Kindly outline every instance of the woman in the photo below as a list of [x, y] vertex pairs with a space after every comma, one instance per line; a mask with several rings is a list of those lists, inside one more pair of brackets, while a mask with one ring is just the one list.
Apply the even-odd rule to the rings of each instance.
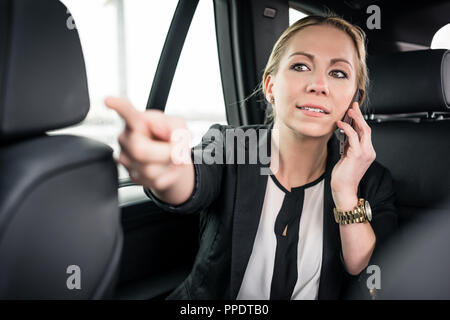
[[[265, 97], [273, 106], [273, 122], [267, 125], [239, 127], [245, 132], [260, 129], [270, 129], [259, 137], [258, 147], [267, 145], [272, 152], [270, 164], [271, 175], [261, 175], [261, 164], [226, 164], [222, 162], [194, 163], [190, 157], [186, 164], [175, 164], [171, 155], [175, 142], [170, 135], [178, 129], [186, 127], [183, 120], [166, 116], [156, 111], [138, 112], [125, 101], [112, 98], [106, 100], [106, 104], [125, 119], [127, 126], [119, 139], [122, 150], [119, 161], [128, 169], [133, 180], [143, 185], [147, 194], [160, 206], [168, 211], [191, 213], [201, 211], [201, 238], [200, 247], [191, 274], [169, 297], [175, 299], [336, 299], [340, 297], [344, 276], [361, 274], [368, 265], [375, 249], [396, 227], [396, 218], [391, 177], [389, 171], [375, 161], [375, 152], [372, 145], [370, 128], [365, 121], [357, 102], [349, 107], [357, 89], [363, 90], [362, 102], [367, 84], [365, 37], [363, 31], [340, 18], [311, 16], [298, 21], [286, 30], [275, 45], [263, 76], [262, 87]], [[236, 146], [227, 147], [226, 132], [236, 129], [229, 126], [213, 125], [205, 136], [199, 152], [205, 153], [209, 147], [224, 144], [227, 153]], [[341, 157], [334, 132], [339, 127], [348, 138], [348, 145]], [[353, 121], [353, 127], [341, 121], [348, 109], [348, 114]], [[250, 157], [251, 145], [244, 148]], [[278, 152], [277, 162], [273, 156], [274, 151]]]

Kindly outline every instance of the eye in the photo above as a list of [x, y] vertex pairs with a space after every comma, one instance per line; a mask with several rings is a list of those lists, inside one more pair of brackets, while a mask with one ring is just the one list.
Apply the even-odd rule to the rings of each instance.
[[330, 76], [331, 75], [336, 78], [348, 78], [346, 73], [340, 70], [333, 70], [330, 72]]
[[298, 71], [300, 72], [310, 70], [305, 64], [301, 63], [296, 63], [291, 66], [292, 71], [293, 70]]

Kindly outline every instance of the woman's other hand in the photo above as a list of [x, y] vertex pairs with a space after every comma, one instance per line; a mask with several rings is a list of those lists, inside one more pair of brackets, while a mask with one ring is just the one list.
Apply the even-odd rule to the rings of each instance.
[[125, 99], [109, 97], [104, 101], [107, 107], [116, 111], [125, 120], [125, 128], [118, 138], [121, 149], [119, 161], [129, 172], [131, 180], [150, 189], [157, 197], [166, 202], [175, 205], [186, 201], [190, 196], [193, 190], [195, 181], [194, 171], [189, 146], [189, 134], [184, 120], [180, 118], [166, 115], [158, 110], [149, 110], [142, 112], [137, 110]]

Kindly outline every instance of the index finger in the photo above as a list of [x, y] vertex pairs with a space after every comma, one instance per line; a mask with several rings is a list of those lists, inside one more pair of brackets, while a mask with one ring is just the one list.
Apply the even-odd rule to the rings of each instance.
[[356, 100], [354, 103], [353, 101], [352, 107], [358, 115], [362, 117], [364, 120], [364, 115], [362, 113], [361, 107], [359, 103]]
[[125, 121], [127, 127], [131, 130], [139, 131], [142, 132], [146, 132], [145, 128], [144, 121], [141, 116], [140, 112], [136, 110], [130, 102], [125, 99], [113, 97], [107, 97], [104, 102], [107, 107], [117, 112]]
[[354, 113], [357, 118], [360, 119], [361, 123], [361, 129], [365, 129], [370, 128], [363, 114], [359, 104], [357, 103], [359, 102], [354, 102], [353, 107]]

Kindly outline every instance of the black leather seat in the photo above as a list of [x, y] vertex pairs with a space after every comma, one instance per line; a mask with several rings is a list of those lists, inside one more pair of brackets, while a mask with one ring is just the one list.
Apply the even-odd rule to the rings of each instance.
[[373, 261], [380, 265], [381, 275], [381, 289], [380, 298], [385, 299], [450, 299], [450, 281], [447, 274], [450, 267], [450, 254], [448, 250], [448, 244], [450, 240], [450, 171], [448, 167], [450, 159], [450, 50], [423, 50], [419, 51], [402, 52], [369, 58], [369, 65], [372, 84], [369, 93], [370, 102], [369, 109], [379, 119], [371, 122], [373, 144], [377, 154], [377, 160], [389, 168], [392, 174], [397, 195], [397, 205], [399, 216], [399, 230]]
[[405, 226], [411, 221], [424, 215], [448, 215], [450, 211], [449, 203], [450, 197], [450, 171], [448, 167], [450, 160], [450, 92], [450, 50], [422, 50], [389, 54], [382, 56], [371, 57], [368, 62], [372, 84], [369, 93], [369, 109], [372, 113], [386, 115], [371, 123], [373, 143], [377, 154], [377, 159], [391, 170], [397, 194], [397, 204], [399, 215], [399, 227]]
[[117, 276], [122, 246], [122, 235], [117, 190], [117, 171], [110, 147], [87, 138], [65, 135], [47, 135], [45, 131], [61, 128], [78, 123], [84, 119], [89, 109], [89, 101], [85, 65], [77, 31], [68, 29], [66, 7], [56, 0], [0, 0], [0, 259], [0, 299], [98, 299], [111, 297]]

